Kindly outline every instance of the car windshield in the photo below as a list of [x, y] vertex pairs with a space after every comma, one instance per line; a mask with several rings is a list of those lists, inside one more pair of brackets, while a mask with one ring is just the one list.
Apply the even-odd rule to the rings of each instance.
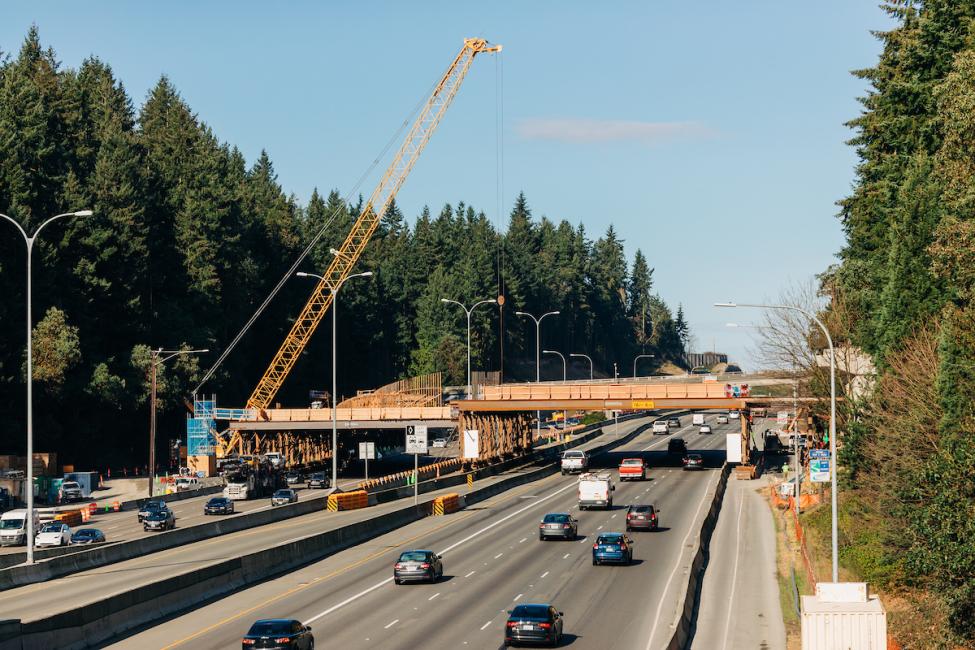
[[149, 514], [148, 519], [153, 520], [163, 520], [167, 518], [166, 513], [162, 511], [158, 511]]
[[56, 523], [48, 523], [42, 528], [41, 533], [57, 533], [61, 532], [62, 528], [62, 524]]
[[155, 510], [160, 510], [166, 507], [163, 502], [152, 501], [147, 503], [142, 509], [150, 511]]
[[702, 460], [702, 456], [698, 454], [691, 454], [687, 457], [691, 460], [698, 461]]
[[215, 506], [220, 506], [224, 505], [228, 502], [227, 498], [219, 497], [210, 499], [209, 504]]
[[93, 529], [83, 529], [75, 532], [74, 537], [82, 538], [89, 537], [95, 537], [97, 532]]
[[579, 451], [566, 451], [563, 456], [565, 458], [580, 458], [584, 456], [584, 453]]
[[651, 512], [652, 508], [648, 505], [633, 505], [635, 506], [630, 506], [629, 510], [630, 512], [643, 513]]
[[567, 523], [569, 520], [569, 514], [545, 514], [543, 521], [545, 523]]
[[65, 489], [76, 489], [80, 487], [78, 483], [69, 481], [64, 481], [62, 484], [62, 488]]
[[428, 558], [428, 553], [424, 551], [412, 551], [408, 552], [405, 552], [400, 555], [399, 560], [400, 562], [409, 561], [426, 561]]
[[251, 636], [272, 636], [291, 635], [292, 621], [258, 621], [253, 624], [248, 633]]
[[643, 461], [640, 459], [624, 459], [622, 462], [623, 465], [642, 465]]
[[289, 490], [279, 490], [275, 492], [274, 496], [277, 497], [287, 498], [291, 496], [291, 491]]
[[512, 610], [511, 617], [521, 619], [544, 620], [548, 620], [549, 616], [548, 607], [543, 605], [519, 605]]
[[22, 528], [24, 523], [24, 519], [15, 519], [10, 518], [6, 519], [0, 520], [0, 529], [8, 530], [13, 529], [18, 529]]
[[619, 544], [622, 540], [622, 536], [617, 534], [615, 535], [603, 535], [599, 536], [596, 543], [599, 544]]

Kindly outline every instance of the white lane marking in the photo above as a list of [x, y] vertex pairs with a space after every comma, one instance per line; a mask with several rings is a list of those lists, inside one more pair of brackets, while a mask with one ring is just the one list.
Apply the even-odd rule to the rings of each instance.
[[524, 594], [520, 593], [519, 594], [515, 596], [513, 600], [516, 601], [520, 599], [523, 595]]
[[744, 501], [744, 491], [739, 491], [739, 503], [735, 550], [735, 560], [732, 577], [732, 584], [731, 593], [729, 596], [729, 602], [728, 613], [725, 626], [723, 650], [727, 648], [731, 617], [731, 614], [734, 608], [730, 606], [734, 601], [735, 588], [737, 583], [737, 573], [739, 564], [741, 532], [742, 512]]
[[597, 530], [601, 530], [603, 527], [601, 524], [598, 528], [597, 526]]
[[587, 541], [587, 539], [585, 537], [579, 541], [580, 544], [588, 542]]
[[485, 629], [489, 626], [491, 625], [492, 621], [489, 621], [483, 625], [483, 626], [479, 629], [483, 631]]
[[463, 577], [467, 578], [470, 577], [472, 575], [477, 572], [474, 570], [472, 570]]
[[527, 540], [527, 536], [526, 538], [522, 538], [519, 542], [520, 543], [522, 543], [526, 541]]
[[545, 573], [540, 576], [540, 578], [543, 578], [547, 576], [551, 572], [547, 571]]
[[[646, 646], [646, 650], [650, 650], [652, 646], [652, 642], [657, 628], [669, 588], [678, 570], [681, 566], [685, 548], [691, 535], [696, 529], [694, 522], [696, 522], [699, 515], [704, 504], [708, 499], [711, 488], [710, 481], [708, 486], [705, 490], [701, 500], [689, 527], [688, 531], [683, 540], [680, 547], [680, 554], [668, 579], [659, 602], [655, 617]], [[715, 472], [716, 477], [720, 475], [720, 472]]]
[[569, 558], [570, 554], [568, 553], [566, 553], [563, 557], [563, 559], [565, 559]]
[[503, 556], [503, 552], [498, 554], [492, 558], [496, 560]]
[[385, 626], [384, 625], [384, 629], [388, 629], [394, 625], [398, 622], [399, 622], [399, 619], [394, 619], [394, 620]]
[[613, 514], [611, 517], [611, 519], [616, 517], [617, 515], [618, 514]]
[[[546, 496], [534, 501], [530, 504], [484, 527], [440, 551], [440, 556], [496, 527], [508, 520], [572, 488], [577, 488], [576, 484], [571, 483], [554, 491]], [[332, 606], [307, 620], [303, 624], [308, 625], [317, 620], [366, 595], [392, 581], [390, 577]]]
[[428, 601], [431, 601], [438, 597], [440, 594], [440, 592], [437, 593], [428, 598]]

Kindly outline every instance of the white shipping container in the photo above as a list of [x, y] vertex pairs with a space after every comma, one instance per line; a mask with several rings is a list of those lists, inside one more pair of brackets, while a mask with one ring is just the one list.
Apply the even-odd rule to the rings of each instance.
[[878, 596], [866, 596], [866, 585], [862, 583], [849, 583], [836, 585], [825, 583], [817, 586], [817, 594], [813, 596], [805, 595], [801, 597], [801, 626], [802, 650], [886, 650], [887, 644], [886, 613]]

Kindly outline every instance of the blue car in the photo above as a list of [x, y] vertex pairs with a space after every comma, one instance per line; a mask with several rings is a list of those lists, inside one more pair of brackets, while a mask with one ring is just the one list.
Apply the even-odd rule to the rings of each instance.
[[633, 559], [633, 541], [622, 533], [605, 533], [598, 536], [593, 546], [592, 555], [592, 565], [607, 563], [631, 564]]

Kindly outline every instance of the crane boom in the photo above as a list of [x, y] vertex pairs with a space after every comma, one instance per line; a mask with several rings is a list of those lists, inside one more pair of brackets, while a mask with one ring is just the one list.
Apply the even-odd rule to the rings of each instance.
[[446, 71], [425, 104], [391, 163], [323, 275], [265, 373], [247, 401], [247, 408], [266, 408], [279, 390], [331, 304], [333, 298], [332, 287], [337, 287], [349, 275], [378, 226], [382, 216], [404, 182], [459, 89], [475, 56], [480, 53], [501, 51], [501, 45], [491, 45], [484, 39], [469, 38]]

